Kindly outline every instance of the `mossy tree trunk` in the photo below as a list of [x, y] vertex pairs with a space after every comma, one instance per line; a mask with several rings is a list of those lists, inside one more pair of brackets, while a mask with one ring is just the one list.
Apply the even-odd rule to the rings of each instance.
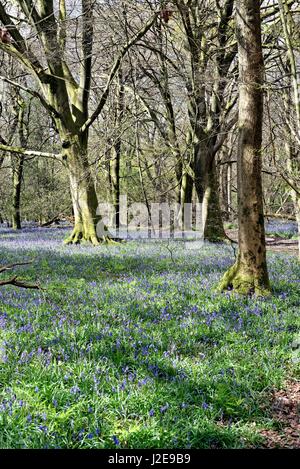
[[82, 241], [86, 241], [90, 242], [94, 245], [98, 245], [100, 242], [105, 240], [105, 234], [104, 227], [101, 221], [101, 217], [97, 215], [98, 202], [93, 179], [90, 168], [87, 155], [87, 140], [78, 136], [72, 137], [73, 142], [69, 148], [65, 150], [66, 162], [69, 172], [71, 194], [75, 221], [72, 233], [65, 241], [68, 244], [77, 244]]
[[236, 19], [236, 27], [239, 55], [239, 137], [238, 158], [238, 193], [239, 243], [239, 253], [236, 262], [225, 274], [219, 286], [220, 290], [232, 289], [241, 294], [255, 293], [261, 295], [270, 293], [270, 287], [266, 259], [265, 233], [264, 224], [262, 187], [261, 168], [262, 121], [263, 115], [263, 61], [261, 37], [260, 0], [241, 0], [237, 6]]

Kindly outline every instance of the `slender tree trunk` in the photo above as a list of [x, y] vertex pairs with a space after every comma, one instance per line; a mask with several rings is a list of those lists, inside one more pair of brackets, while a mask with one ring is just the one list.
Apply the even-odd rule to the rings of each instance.
[[112, 190], [113, 197], [113, 201], [115, 212], [115, 223], [117, 235], [119, 235], [120, 223], [120, 174], [121, 160], [122, 142], [121, 138], [122, 130], [122, 126], [124, 115], [124, 89], [122, 68], [120, 68], [118, 75], [118, 90], [116, 110], [115, 127], [115, 131], [116, 135], [115, 140], [113, 151], [113, 157], [111, 161], [111, 165], [110, 170]]
[[192, 204], [193, 186], [194, 184], [192, 176], [187, 172], [186, 172], [182, 174], [181, 194], [180, 198], [181, 202], [181, 211], [180, 209], [181, 225], [182, 225], [184, 230], [191, 230], [192, 228], [192, 216], [188, 217], [187, 214], [184, 209], [186, 203], [187, 204]]
[[[22, 184], [23, 172], [25, 157], [24, 155], [14, 155], [14, 160], [12, 165], [13, 169], [13, 188], [12, 201], [13, 199], [12, 208], [12, 225], [13, 229], [20, 230], [21, 228], [21, 196]], [[15, 104], [14, 106], [16, 110], [17, 122], [19, 141], [21, 147], [26, 148], [27, 142], [25, 135], [25, 124], [24, 120], [25, 108], [26, 106], [24, 101], [18, 92], [17, 92], [15, 96]]]
[[296, 219], [298, 227], [298, 248], [299, 260], [300, 258], [300, 194], [293, 190], [292, 189], [291, 194], [295, 209]]
[[21, 194], [22, 182], [24, 162], [24, 155], [15, 155], [15, 159], [13, 173], [13, 194], [12, 199], [13, 197], [12, 212], [12, 225], [13, 229], [20, 230], [21, 228], [21, 213], [20, 209], [21, 199]]
[[[289, 136], [287, 133], [286, 139], [287, 143], [285, 144], [287, 159], [287, 169], [289, 174], [297, 174], [299, 165], [299, 154], [295, 153], [295, 148], [288, 142]], [[298, 247], [299, 259], [300, 257], [300, 195], [299, 190], [297, 191], [292, 188], [290, 192], [291, 197], [293, 202], [298, 229]]]
[[[287, 48], [288, 70], [291, 81], [293, 96], [293, 101], [296, 117], [295, 121], [296, 133], [300, 139], [300, 107], [299, 84], [299, 74], [297, 68], [297, 60], [292, 40], [294, 31], [292, 16], [288, 3], [284, 0], [279, 0], [278, 3], [279, 4], [281, 21], [283, 27], [283, 31]], [[299, 153], [297, 156], [290, 143], [286, 143], [287, 157], [287, 169], [291, 175], [295, 174], [299, 175], [300, 171]], [[291, 188], [291, 196], [294, 204], [299, 236], [298, 240], [299, 252], [299, 259], [300, 257], [300, 197], [299, 192]], [[289, 116], [290, 111], [289, 106], [289, 100], [287, 95], [285, 101], [286, 110]], [[289, 142], [291, 136], [287, 135], [286, 141]], [[290, 130], [288, 127], [287, 131], [290, 135]]]
[[222, 215], [223, 219], [227, 221], [229, 220], [228, 189], [228, 179], [229, 165], [225, 163], [225, 164], [222, 165], [220, 172], [220, 176], [221, 196], [221, 205]]
[[265, 232], [264, 225], [261, 166], [262, 123], [263, 111], [263, 60], [261, 38], [260, 0], [241, 0], [237, 6], [237, 36], [239, 52], [239, 78], [240, 82], [239, 111], [238, 181], [239, 253], [236, 263], [227, 271], [220, 284], [220, 290], [230, 288], [242, 294], [254, 293], [262, 295], [270, 293], [270, 287], [266, 259]]
[[111, 181], [112, 192], [113, 202], [115, 213], [115, 222], [116, 232], [119, 233], [120, 223], [120, 170], [121, 148], [121, 141], [118, 139], [114, 146], [113, 151], [113, 157], [111, 161], [110, 169]]

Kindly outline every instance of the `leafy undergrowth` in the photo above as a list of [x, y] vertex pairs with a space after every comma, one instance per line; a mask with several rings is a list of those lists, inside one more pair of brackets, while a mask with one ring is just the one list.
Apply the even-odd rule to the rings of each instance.
[[265, 402], [274, 389], [279, 389], [288, 378], [299, 379], [299, 359], [291, 346], [300, 329], [299, 308], [300, 265], [296, 258], [282, 253], [268, 255], [269, 269], [274, 291], [273, 298], [261, 299], [214, 293], [214, 288], [223, 273], [233, 262], [233, 251], [227, 245], [203, 246], [180, 242], [133, 242], [110, 247], [63, 246], [64, 229], [28, 229], [19, 234], [3, 229], [0, 234], [1, 264], [22, 260], [34, 259], [34, 265], [19, 268], [18, 272], [28, 280], [39, 280], [46, 290], [41, 292], [3, 287], [0, 291], [1, 364], [0, 369], [0, 448], [235, 448], [263, 446], [262, 430], [275, 428], [277, 424]]

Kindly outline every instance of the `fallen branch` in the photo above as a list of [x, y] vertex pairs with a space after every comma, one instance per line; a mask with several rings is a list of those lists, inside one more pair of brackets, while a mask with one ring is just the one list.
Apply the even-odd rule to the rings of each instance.
[[61, 221], [62, 215], [56, 215], [56, 216], [44, 223], [40, 224], [40, 227], [47, 227], [54, 223], [59, 223]]
[[[17, 276], [14, 276], [9, 279], [0, 281], [0, 288], [1, 286], [10, 285], [15, 286], [20, 288], [31, 289], [36, 289], [41, 290], [42, 288], [37, 284], [33, 284], [25, 282], [21, 280], [19, 280]], [[17, 266], [27, 265], [32, 263], [32, 261], [27, 261], [29, 262], [25, 262], [10, 264], [0, 267], [0, 273], [10, 270]]]
[[28, 283], [18, 280], [17, 276], [7, 280], [1, 281], [0, 282], [0, 287], [6, 285], [12, 285], [20, 288], [31, 289], [36, 289], [40, 290], [42, 288], [37, 284], [32, 284]]
[[19, 266], [28, 265], [32, 263], [34, 261], [27, 261], [29, 262], [25, 262], [10, 264], [0, 267], [0, 273], [4, 272], [8, 270], [12, 270], [14, 267]]

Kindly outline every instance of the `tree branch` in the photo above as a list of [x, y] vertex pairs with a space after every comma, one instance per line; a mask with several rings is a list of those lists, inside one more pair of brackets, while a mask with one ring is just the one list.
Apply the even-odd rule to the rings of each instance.
[[27, 45], [25, 40], [13, 22], [11, 18], [7, 13], [1, 1], [0, 3], [0, 20], [8, 29], [10, 34], [13, 39], [13, 44], [4, 44], [0, 41], [0, 48], [11, 55], [16, 57], [28, 68], [32, 71], [38, 76], [43, 72], [43, 68], [37, 58], [30, 49]]
[[4, 76], [0, 75], [0, 79], [5, 82], [10, 84], [37, 98], [39, 99], [41, 103], [46, 109], [49, 113], [53, 115], [53, 117], [59, 118], [60, 114], [49, 104], [47, 102], [42, 95], [38, 92], [34, 90], [32, 90], [14, 81]]
[[36, 151], [32, 150], [27, 150], [23, 148], [19, 147], [15, 147], [2, 144], [0, 144], [0, 149], [1, 151], [5, 151], [10, 153], [14, 153], [21, 154], [25, 156], [36, 156], [40, 157], [53, 158], [57, 159], [62, 158], [63, 154], [55, 154], [47, 152]]
[[81, 132], [85, 133], [88, 129], [94, 122], [100, 114], [106, 103], [111, 85], [120, 67], [123, 58], [131, 47], [147, 33], [150, 29], [154, 23], [156, 19], [160, 12], [156, 12], [155, 14], [146, 24], [127, 44], [123, 46], [113, 66], [109, 75], [101, 97], [98, 105], [95, 110], [90, 117], [81, 128]]

